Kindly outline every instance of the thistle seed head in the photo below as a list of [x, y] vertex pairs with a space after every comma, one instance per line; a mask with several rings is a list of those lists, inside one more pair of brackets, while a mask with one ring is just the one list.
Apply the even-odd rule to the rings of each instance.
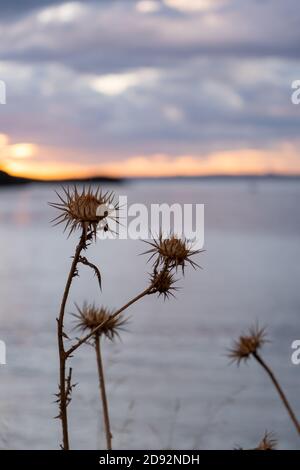
[[239, 339], [235, 341], [233, 347], [229, 351], [228, 355], [232, 360], [232, 362], [237, 362], [238, 366], [241, 361], [246, 361], [254, 354], [267, 342], [265, 328], [260, 328], [257, 326], [249, 329], [248, 333], [239, 337]]
[[76, 328], [84, 332], [88, 330], [92, 331], [100, 325], [103, 325], [97, 331], [97, 336], [103, 335], [112, 340], [119, 336], [120, 332], [128, 320], [121, 315], [123, 314], [113, 317], [114, 312], [104, 307], [97, 308], [94, 304], [89, 304], [85, 302], [81, 309], [76, 305], [77, 310], [77, 314], [72, 314], [76, 319]]
[[152, 248], [143, 254], [150, 254], [149, 261], [155, 257], [155, 263], [163, 264], [164, 265], [171, 269], [174, 267], [176, 271], [181, 266], [183, 274], [185, 268], [188, 263], [194, 268], [201, 267], [190, 258], [197, 254], [202, 252], [204, 250], [193, 250], [190, 242], [186, 238], [181, 239], [174, 235], [170, 235], [169, 238], [163, 238], [161, 234], [158, 240], [151, 242], [147, 242]]
[[117, 221], [118, 206], [114, 204], [114, 196], [112, 192], [103, 193], [100, 189], [92, 190], [90, 186], [88, 189], [84, 188], [80, 191], [75, 185], [72, 189], [68, 188], [62, 187], [63, 194], [56, 193], [59, 199], [59, 202], [49, 203], [51, 207], [57, 209], [62, 212], [56, 218], [51, 221], [57, 225], [61, 223], [65, 224], [64, 231], [69, 229], [69, 235], [78, 228], [85, 230], [86, 234], [96, 235], [97, 228], [103, 228], [107, 231], [107, 220], [110, 218]]
[[164, 299], [165, 300], [172, 296], [174, 297], [174, 291], [178, 290], [178, 287], [173, 286], [177, 281], [174, 277], [174, 276], [170, 271], [166, 270], [162, 270], [161, 272], [153, 272], [151, 275], [150, 280], [154, 290], [154, 292], [158, 292], [158, 296], [159, 296], [163, 295]]
[[263, 437], [259, 443], [256, 449], [257, 450], [264, 450], [262, 451], [271, 450], [275, 450], [277, 446], [278, 442], [276, 438], [275, 437], [274, 433], [266, 431]]
[[241, 447], [240, 446], [235, 449], [237, 450], [249, 450], [253, 451], [260, 450], [262, 451], [275, 450], [277, 446], [278, 442], [275, 436], [272, 432], [265, 431], [265, 433], [263, 437], [257, 446], [257, 447], [249, 449], [245, 449]]

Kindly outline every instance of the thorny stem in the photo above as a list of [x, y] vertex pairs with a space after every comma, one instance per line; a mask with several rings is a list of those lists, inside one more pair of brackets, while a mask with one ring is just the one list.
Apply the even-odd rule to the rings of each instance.
[[[157, 292], [156, 285], [155, 287], [155, 280], [151, 285], [131, 300], [118, 310], [112, 315], [112, 319], [116, 318], [119, 315], [133, 304], [147, 295]], [[94, 329], [84, 337], [78, 340], [70, 349], [65, 352], [66, 356], [68, 357], [80, 346], [85, 343], [101, 329], [105, 322], [103, 322]], [[161, 274], [168, 270], [169, 266], [167, 261], [162, 268]], [[157, 274], [158, 262], [157, 260], [153, 271]]]
[[[83, 227], [80, 241], [76, 248], [75, 254], [73, 259], [65, 289], [61, 305], [59, 317], [57, 320], [58, 328], [57, 327], [60, 369], [60, 416], [62, 423], [63, 444], [62, 449], [69, 450], [68, 424], [67, 407], [68, 403], [66, 389], [66, 360], [73, 354], [75, 350], [94, 336], [96, 336], [105, 322], [100, 324], [88, 334], [84, 337], [80, 339], [71, 347], [66, 351], [64, 347], [64, 335], [65, 337], [63, 321], [64, 321], [65, 309], [73, 278], [76, 275], [78, 262], [81, 262], [81, 252], [86, 247], [87, 235], [86, 227]], [[133, 304], [147, 295], [157, 292], [154, 282], [151, 285], [127, 303], [113, 314], [111, 318], [115, 318], [128, 308]], [[163, 270], [169, 269], [166, 263]], [[157, 271], [158, 262], [155, 267]]]
[[[133, 304], [147, 295], [155, 292], [155, 290], [153, 290], [153, 286], [151, 283], [150, 287], [149, 287], [142, 292], [127, 303], [113, 314], [111, 317], [113, 319], [119, 315]], [[71, 348], [66, 351], [65, 352], [65, 356], [68, 357], [79, 347], [84, 343], [85, 343], [101, 329], [105, 322], [106, 321], [104, 321], [95, 328], [89, 333], [85, 336], [77, 341]]]
[[61, 304], [59, 316], [57, 320], [57, 332], [59, 356], [59, 364], [60, 368], [59, 379], [59, 394], [60, 404], [59, 402], [60, 412], [59, 417], [60, 417], [62, 425], [63, 450], [69, 450], [68, 420], [67, 411], [67, 404], [66, 377], [66, 363], [68, 355], [66, 353], [64, 346], [64, 318], [66, 305], [73, 279], [76, 274], [77, 266], [82, 251], [86, 245], [86, 230], [83, 229], [81, 237], [76, 249], [71, 266], [64, 292]]
[[265, 362], [260, 355], [256, 352], [254, 352], [253, 355], [260, 365], [262, 366], [269, 376], [275, 387], [284, 405], [287, 410], [290, 417], [298, 433], [300, 434], [300, 425], [296, 417], [294, 412], [291, 407], [281, 387], [274, 374], [270, 368]]
[[100, 394], [100, 398], [102, 403], [104, 424], [106, 439], [107, 446], [107, 450], [112, 450], [112, 437], [113, 437], [111, 432], [109, 414], [107, 397], [106, 393], [105, 380], [103, 364], [101, 350], [100, 340], [101, 336], [99, 334], [95, 334], [95, 347], [97, 364], [99, 381]]

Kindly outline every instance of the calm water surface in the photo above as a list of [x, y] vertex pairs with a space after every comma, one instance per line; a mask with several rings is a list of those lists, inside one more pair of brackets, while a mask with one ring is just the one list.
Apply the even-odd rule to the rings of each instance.
[[[195, 271], [189, 269], [176, 299], [168, 302], [149, 296], [130, 310], [130, 323], [120, 342], [104, 345], [104, 350], [115, 448], [176, 449], [254, 447], [266, 429], [276, 432], [281, 448], [297, 448], [298, 438], [276, 394], [264, 373], [252, 362], [239, 368], [227, 364], [226, 349], [242, 330], [256, 321], [268, 325], [272, 342], [266, 346], [264, 354], [277, 373], [291, 401], [300, 415], [300, 366], [293, 366], [290, 359], [292, 341], [300, 338], [300, 213], [299, 209], [300, 185], [296, 182], [219, 182], [170, 183], [138, 183], [112, 188], [132, 202], [205, 203], [205, 252], [199, 260], [204, 269]], [[46, 202], [55, 198], [53, 185], [0, 189], [0, 338], [7, 344], [7, 366], [0, 366], [0, 447], [27, 449], [57, 448], [60, 441], [59, 422], [52, 418], [58, 413], [53, 401], [57, 388], [57, 357], [55, 329], [60, 300], [76, 240], [74, 236], [67, 240], [59, 227], [52, 228], [48, 221], [56, 215]], [[100, 266], [103, 278], [103, 294], [99, 293], [96, 282], [86, 268], [82, 266], [80, 279], [75, 280], [67, 309], [69, 328], [73, 327], [71, 313], [75, 311], [74, 302], [93, 299], [112, 307], [119, 307], [145, 287], [149, 269], [143, 256], [136, 256], [145, 249], [140, 241], [104, 241], [91, 248], [89, 257]], [[71, 442], [73, 448], [104, 448], [105, 444], [101, 427], [95, 361], [92, 348], [85, 346], [73, 361], [74, 379], [78, 383], [70, 410]]]

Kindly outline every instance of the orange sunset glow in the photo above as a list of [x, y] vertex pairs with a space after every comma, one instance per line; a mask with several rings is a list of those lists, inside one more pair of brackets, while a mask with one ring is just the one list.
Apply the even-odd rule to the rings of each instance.
[[[56, 149], [41, 148], [31, 143], [21, 143], [9, 145], [2, 135], [2, 141], [7, 143], [0, 151], [2, 169], [11, 175], [43, 180], [77, 178], [86, 178], [94, 176], [102, 176], [122, 178], [131, 177], [161, 177], [184, 176], [233, 175], [249, 175], [278, 174], [292, 175], [300, 174], [300, 163], [297, 150], [293, 146], [286, 144], [271, 150], [244, 149], [216, 152], [203, 155], [191, 155], [173, 156], [165, 154], [145, 155], [135, 156], [121, 160], [107, 161], [97, 164], [91, 164], [87, 162], [77, 163], [70, 161], [70, 154], [66, 151], [66, 160], [64, 160], [64, 152]], [[43, 158], [39, 158], [39, 153]]]

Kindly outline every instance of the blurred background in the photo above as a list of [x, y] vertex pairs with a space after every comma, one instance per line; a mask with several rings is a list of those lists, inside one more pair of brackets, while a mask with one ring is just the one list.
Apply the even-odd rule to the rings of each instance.
[[[296, 0], [244, 0], [114, 0], [74, 2], [28, 0], [0, 2], [0, 78], [6, 85], [6, 105], [0, 105], [0, 337], [7, 344], [7, 365], [0, 366], [0, 448], [42, 449], [59, 447], [60, 431], [54, 400], [58, 382], [55, 320], [77, 235], [67, 240], [60, 227], [51, 228], [50, 220], [57, 214], [46, 203], [55, 200], [60, 179], [104, 177], [103, 187], [128, 197], [128, 203], [192, 203], [205, 204], [205, 251], [197, 260], [204, 270], [188, 269], [174, 300], [147, 298], [130, 309], [130, 323], [120, 342], [104, 345], [114, 448], [175, 449], [254, 447], [267, 429], [276, 433], [280, 448], [296, 448], [299, 440], [268, 378], [254, 362], [242, 367], [229, 366], [226, 350], [241, 332], [256, 321], [267, 326], [272, 342], [265, 347], [265, 356], [272, 365], [297, 412], [300, 408], [300, 368], [291, 363], [291, 342], [299, 338], [300, 218], [299, 106], [291, 103], [293, 81], [300, 79], [299, 44], [300, 8]], [[145, 288], [150, 270], [145, 257], [137, 256], [146, 249], [140, 240], [99, 241], [90, 250], [90, 258], [100, 266], [103, 278], [103, 294], [85, 266], [75, 282], [67, 309], [67, 323], [71, 330], [74, 303], [93, 298], [115, 309]], [[84, 346], [73, 361], [74, 379], [78, 383], [70, 410], [72, 448], [104, 448], [94, 355], [90, 347]]]

